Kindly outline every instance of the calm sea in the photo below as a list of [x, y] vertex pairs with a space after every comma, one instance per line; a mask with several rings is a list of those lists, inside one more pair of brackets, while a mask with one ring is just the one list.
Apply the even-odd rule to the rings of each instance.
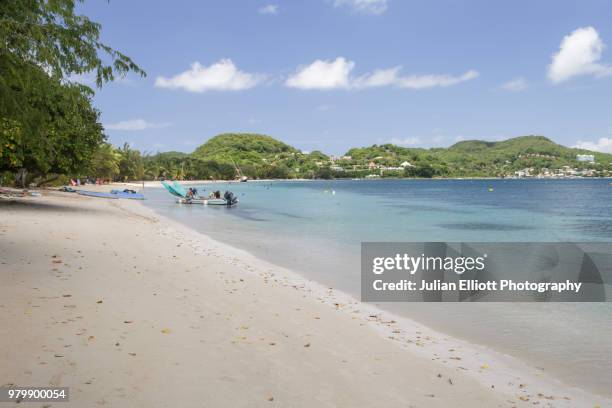
[[[232, 208], [177, 205], [164, 189], [148, 189], [146, 205], [161, 213], [234, 246], [245, 249], [270, 262], [296, 270], [306, 277], [359, 296], [360, 284], [360, 242], [365, 241], [420, 241], [524, 242], [589, 241], [612, 242], [612, 182], [604, 179], [576, 180], [361, 180], [234, 183], [196, 186], [202, 194], [216, 189], [233, 191], [240, 199], [239, 205]], [[612, 304], [526, 303], [500, 304], [480, 303], [458, 304], [411, 303], [379, 305], [445, 332], [514, 355], [555, 374], [568, 383], [612, 397]]]

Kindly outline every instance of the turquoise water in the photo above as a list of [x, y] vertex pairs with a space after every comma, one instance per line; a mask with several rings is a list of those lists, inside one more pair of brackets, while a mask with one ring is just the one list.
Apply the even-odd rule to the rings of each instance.
[[[177, 205], [163, 189], [148, 189], [146, 203], [157, 211], [227, 243], [245, 249], [270, 262], [296, 270], [306, 277], [359, 296], [360, 278], [360, 243], [364, 241], [425, 241], [522, 242], [589, 241], [612, 242], [612, 184], [606, 179], [578, 180], [406, 180], [274, 182], [233, 183], [197, 186], [201, 192], [230, 189], [240, 198], [240, 204], [232, 208]], [[381, 307], [425, 323], [434, 328], [493, 348], [524, 359], [555, 374], [571, 385], [580, 386], [610, 396], [612, 367], [612, 304], [414, 304], [381, 304]]]

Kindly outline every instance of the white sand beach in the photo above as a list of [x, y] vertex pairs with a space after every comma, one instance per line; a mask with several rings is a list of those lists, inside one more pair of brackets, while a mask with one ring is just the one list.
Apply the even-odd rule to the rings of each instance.
[[74, 194], [45, 191], [42, 196], [0, 201], [0, 385], [70, 387], [70, 402], [35, 405], [83, 407], [406, 407], [581, 407], [612, 406], [612, 402], [560, 383], [538, 369], [483, 348], [432, 331], [413, 322], [389, 316], [330, 288], [325, 288], [155, 214], [138, 202], [85, 197]]

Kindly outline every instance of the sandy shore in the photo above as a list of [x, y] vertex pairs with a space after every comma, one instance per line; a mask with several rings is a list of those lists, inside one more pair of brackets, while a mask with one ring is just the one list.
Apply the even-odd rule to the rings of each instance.
[[39, 404], [35, 406], [188, 407], [406, 407], [607, 406], [611, 402], [567, 387], [528, 367], [419, 326], [387, 316], [338, 293], [312, 283], [160, 217], [136, 202], [90, 198], [73, 194], [47, 192], [44, 196], [0, 201], [0, 385], [39, 386], [68, 386], [71, 393], [71, 403]]

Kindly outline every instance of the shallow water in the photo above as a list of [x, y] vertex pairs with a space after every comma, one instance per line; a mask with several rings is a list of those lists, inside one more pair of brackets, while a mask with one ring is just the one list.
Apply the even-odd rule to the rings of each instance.
[[[197, 186], [201, 192], [230, 189], [240, 198], [240, 204], [234, 208], [177, 205], [164, 189], [148, 189], [146, 204], [161, 213], [234, 246], [245, 249], [270, 262], [296, 270], [306, 277], [359, 296], [360, 274], [360, 243], [366, 241], [561, 242], [612, 242], [612, 185], [605, 179], [579, 180], [410, 180], [266, 182]], [[476, 342], [524, 359], [555, 374], [569, 384], [583, 387], [608, 396], [612, 394], [612, 304], [527, 303], [495, 304], [488, 303], [450, 304], [420, 303], [386, 303], [379, 306], [426, 324], [441, 331]]]

